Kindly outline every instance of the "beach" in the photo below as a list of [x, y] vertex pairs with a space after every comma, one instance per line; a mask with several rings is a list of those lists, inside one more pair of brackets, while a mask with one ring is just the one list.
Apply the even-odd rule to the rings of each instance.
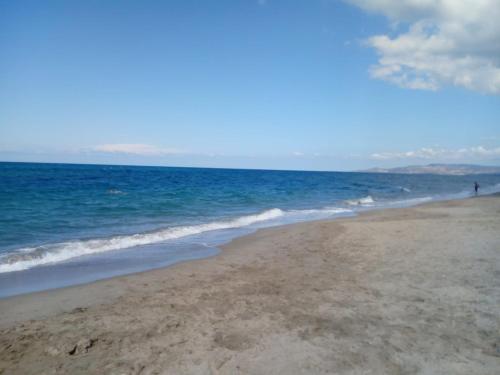
[[171, 267], [99, 281], [89, 284], [0, 299], [0, 374], [492, 374], [498, 374], [500, 367], [500, 195], [430, 203], [414, 207], [364, 212], [355, 217], [302, 223], [264, 229], [232, 241], [215, 257], [182, 263]]

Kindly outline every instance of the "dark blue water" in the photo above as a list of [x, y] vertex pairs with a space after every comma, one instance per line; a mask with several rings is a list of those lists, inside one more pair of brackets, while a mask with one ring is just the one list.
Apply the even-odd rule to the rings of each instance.
[[470, 195], [473, 182], [478, 179], [484, 193], [500, 190], [500, 175], [452, 176], [245, 170], [83, 165], [15, 163], [0, 163], [0, 296], [84, 282], [120, 274], [139, 271], [215, 254], [220, 243], [260, 227], [353, 214], [364, 209], [410, 205], [434, 199], [458, 198]]

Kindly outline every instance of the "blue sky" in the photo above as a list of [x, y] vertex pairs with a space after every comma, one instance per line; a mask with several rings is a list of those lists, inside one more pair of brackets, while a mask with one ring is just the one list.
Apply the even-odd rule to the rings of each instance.
[[[500, 30], [496, 25], [497, 0], [484, 9], [470, 2], [458, 9], [437, 9], [433, 6], [415, 8], [415, 1], [242, 0], [212, 1], [29, 1], [0, 3], [0, 160], [291, 169], [342, 170], [436, 162], [500, 164], [500, 52]], [[448, 25], [464, 25], [458, 33]]]

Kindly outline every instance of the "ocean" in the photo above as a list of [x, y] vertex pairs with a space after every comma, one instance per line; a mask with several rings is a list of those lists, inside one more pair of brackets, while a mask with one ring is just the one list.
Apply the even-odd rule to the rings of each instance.
[[260, 228], [304, 221], [326, 219], [354, 215], [361, 211], [379, 208], [409, 206], [428, 201], [463, 198], [473, 195], [473, 183], [477, 180], [481, 186], [480, 193], [486, 194], [500, 191], [500, 175], [453, 176], [362, 173], [253, 170], [128, 166], [23, 163], [3, 163], [0, 168], [0, 297], [84, 283], [114, 276], [163, 267], [180, 262], [216, 255], [221, 244]]

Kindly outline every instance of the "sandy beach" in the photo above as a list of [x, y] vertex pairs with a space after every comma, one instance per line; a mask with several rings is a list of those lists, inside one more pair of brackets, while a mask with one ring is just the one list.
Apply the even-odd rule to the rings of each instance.
[[0, 300], [0, 374], [483, 374], [500, 374], [500, 195], [455, 201], [432, 203], [410, 208], [368, 212], [354, 218], [304, 223], [262, 230], [230, 242], [217, 257], [180, 264], [173, 267], [83, 285]]

